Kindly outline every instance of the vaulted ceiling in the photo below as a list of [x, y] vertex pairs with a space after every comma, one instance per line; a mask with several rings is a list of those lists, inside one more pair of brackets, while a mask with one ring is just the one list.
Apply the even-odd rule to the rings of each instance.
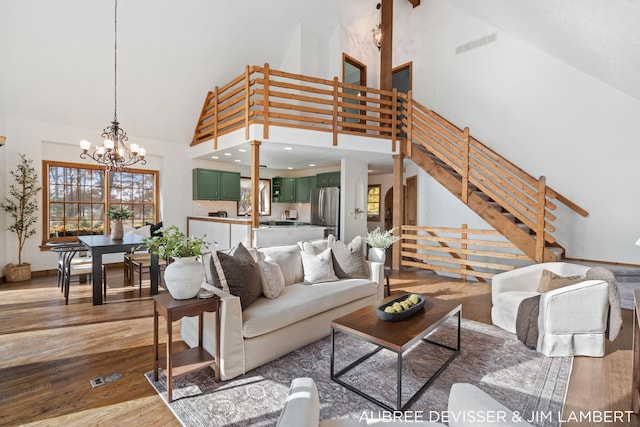
[[[320, 34], [338, 26], [368, 25], [374, 17], [376, 0], [276, 0], [213, 1], [209, 0], [119, 0], [118, 90], [118, 115], [129, 134], [179, 143], [189, 143], [205, 92], [237, 75], [246, 64], [280, 63], [300, 22]], [[103, 129], [113, 116], [113, 0], [0, 0], [0, 107], [6, 115], [93, 129]], [[628, 0], [482, 0], [426, 0], [416, 10], [428, 14], [430, 2], [444, 1], [518, 38], [640, 100], [640, 2]]]

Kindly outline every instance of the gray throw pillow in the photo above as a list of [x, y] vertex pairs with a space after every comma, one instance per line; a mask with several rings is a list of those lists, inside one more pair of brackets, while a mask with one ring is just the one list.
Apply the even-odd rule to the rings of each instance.
[[339, 241], [333, 235], [329, 235], [327, 240], [333, 255], [333, 265], [335, 273], [339, 278], [367, 278], [370, 276], [369, 267], [364, 255], [364, 242], [361, 236], [356, 236], [349, 244]]
[[241, 306], [243, 310], [252, 304], [262, 293], [262, 284], [260, 268], [246, 248], [241, 243], [232, 255], [219, 251], [212, 253], [211, 260], [214, 285], [240, 298]]

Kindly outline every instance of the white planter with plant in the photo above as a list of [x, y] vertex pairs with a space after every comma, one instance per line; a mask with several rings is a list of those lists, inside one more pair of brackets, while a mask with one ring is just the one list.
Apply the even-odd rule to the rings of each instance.
[[174, 299], [187, 299], [194, 298], [198, 293], [204, 278], [204, 268], [199, 259], [202, 255], [202, 250], [210, 244], [201, 237], [188, 237], [175, 226], [158, 230], [159, 235], [143, 238], [143, 242], [151, 252], [162, 258], [173, 258], [174, 261], [167, 266], [164, 275], [164, 279], [168, 290]]
[[37, 222], [38, 205], [36, 195], [41, 190], [36, 172], [32, 165], [33, 161], [29, 159], [23, 154], [19, 154], [20, 159], [16, 169], [10, 172], [14, 179], [15, 183], [10, 185], [9, 190], [10, 197], [5, 199], [0, 205], [4, 211], [8, 213], [12, 220], [6, 230], [16, 233], [18, 240], [18, 264], [9, 263], [5, 267], [5, 274], [7, 282], [23, 281], [31, 278], [31, 263], [22, 263], [22, 253], [26, 239], [37, 233], [33, 225]]
[[135, 213], [124, 206], [120, 208], [115, 208], [112, 204], [108, 209], [106, 215], [111, 221], [110, 227], [111, 231], [110, 237], [114, 240], [122, 240], [124, 235], [123, 220], [133, 219]]
[[400, 240], [400, 236], [394, 236], [393, 234], [397, 227], [395, 227], [390, 230], [382, 231], [379, 226], [375, 230], [368, 232], [364, 239], [365, 243], [371, 246], [369, 250], [368, 257], [369, 261], [384, 263], [386, 258], [385, 251], [388, 248], [394, 243]]

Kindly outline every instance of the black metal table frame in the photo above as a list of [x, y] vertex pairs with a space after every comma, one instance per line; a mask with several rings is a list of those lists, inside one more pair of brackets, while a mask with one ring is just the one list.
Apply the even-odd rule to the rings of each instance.
[[[131, 249], [138, 250], [146, 248], [142, 240], [141, 236], [134, 235], [128, 236], [126, 234], [122, 240], [112, 240], [108, 235], [93, 235], [91, 236], [79, 236], [78, 239], [86, 246], [91, 249], [92, 255], [92, 259], [93, 305], [99, 305], [103, 304], [102, 280], [102, 258], [103, 254], [118, 253], [125, 253], [130, 251]], [[159, 266], [158, 255], [151, 254], [151, 260], [150, 295], [158, 295], [159, 271]]]
[[[339, 331], [377, 345], [377, 348], [361, 357], [338, 372], [334, 372], [335, 342], [335, 327], [331, 327], [331, 355], [330, 364], [331, 380], [341, 385], [368, 400], [389, 411], [405, 411], [420, 395], [444, 370], [460, 352], [461, 312], [460, 305], [457, 308], [432, 325], [419, 335], [407, 345], [407, 349], [412, 347], [414, 343], [420, 340], [427, 343], [432, 344], [453, 351], [453, 352], [440, 368], [425, 382], [419, 390], [414, 393], [404, 405], [402, 405], [402, 356], [406, 350], [400, 351], [399, 352], [377, 344], [362, 337], [341, 329]], [[345, 382], [339, 379], [340, 377], [383, 349], [397, 353], [397, 386], [396, 409], [386, 404]], [[458, 322], [457, 329], [457, 339], [456, 348], [424, 338], [427, 335], [432, 332], [444, 322], [456, 314]]]

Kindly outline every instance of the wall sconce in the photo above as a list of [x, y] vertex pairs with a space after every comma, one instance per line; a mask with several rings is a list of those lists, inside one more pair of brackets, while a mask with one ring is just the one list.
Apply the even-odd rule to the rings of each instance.
[[381, 17], [381, 3], [377, 3], [376, 9], [380, 12], [378, 12], [379, 21], [378, 19], [378, 24], [372, 29], [373, 37], [374, 44], [377, 46], [378, 50], [380, 50], [382, 43], [382, 38]]
[[365, 216], [365, 212], [359, 208], [355, 208], [353, 213], [352, 214], [353, 218], [356, 219], [360, 219], [364, 217]]

